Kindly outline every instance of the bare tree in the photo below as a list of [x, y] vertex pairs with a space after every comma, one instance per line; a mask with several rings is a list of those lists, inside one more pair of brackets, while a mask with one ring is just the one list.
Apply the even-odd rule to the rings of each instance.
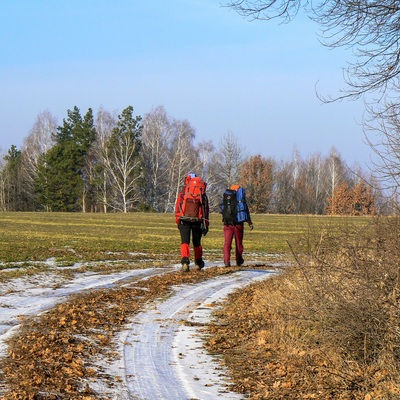
[[306, 161], [305, 167], [306, 171], [305, 172], [307, 179], [307, 185], [313, 189], [307, 192], [310, 192], [309, 205], [307, 212], [317, 214], [321, 214], [324, 212], [325, 204], [326, 197], [325, 196], [323, 184], [323, 162], [322, 158], [320, 154], [316, 154]]
[[117, 124], [110, 137], [103, 155], [104, 163], [112, 183], [115, 196], [110, 205], [115, 209], [125, 212], [136, 202], [140, 200], [139, 181], [141, 177], [141, 160], [139, 155], [141, 143], [141, 133], [142, 127], [140, 124], [141, 117], [133, 118], [133, 107], [129, 106], [119, 115]]
[[292, 200], [293, 206], [292, 212], [297, 214], [309, 212], [311, 206], [310, 202], [315, 199], [311, 199], [314, 188], [311, 182], [307, 173], [307, 161], [303, 160], [302, 159], [299, 152], [297, 148], [294, 148], [293, 153], [293, 159], [292, 163], [293, 169], [293, 194], [294, 196]]
[[[386, 115], [375, 115], [372, 126], [367, 120], [365, 124], [366, 139], [370, 146], [374, 151], [378, 158], [373, 162], [375, 169], [385, 184], [387, 189], [391, 189], [395, 191], [400, 187], [400, 105], [393, 105], [387, 109]], [[372, 139], [366, 132], [373, 132], [376, 138]]]
[[[277, 17], [288, 23], [300, 10], [305, 12], [310, 18], [318, 23], [321, 29], [321, 43], [331, 49], [341, 47], [352, 50], [352, 56], [344, 71], [345, 88], [337, 95], [319, 96], [323, 101], [328, 102], [346, 98], [356, 99], [368, 93], [369, 97], [365, 98], [368, 121], [366, 135], [367, 141], [378, 157], [378, 161], [374, 166], [377, 173], [382, 175], [383, 182], [393, 189], [392, 198], [397, 196], [399, 184], [399, 167], [400, 161], [398, 147], [400, 133], [398, 127], [400, 80], [400, 44], [399, 40], [400, 4], [397, 0], [366, 1], [362, 0], [227, 0], [225, 5], [232, 8], [242, 15], [250, 19], [270, 20]], [[377, 129], [383, 135], [376, 139], [370, 139]], [[373, 126], [376, 120], [382, 121], [379, 127]]]
[[235, 183], [240, 179], [240, 172], [242, 164], [244, 160], [243, 148], [241, 146], [238, 140], [232, 132], [228, 132], [223, 138], [220, 142], [218, 151], [219, 155], [219, 158], [217, 162], [217, 172], [219, 176], [221, 184], [226, 188]]
[[111, 135], [117, 124], [117, 119], [116, 112], [112, 113], [100, 107], [97, 113], [95, 122], [96, 132], [96, 139], [93, 145], [93, 152], [98, 163], [98, 167], [95, 172], [96, 174], [98, 183], [97, 188], [98, 200], [102, 203], [103, 211], [105, 214], [108, 210], [107, 206], [109, 202], [108, 198], [109, 194], [110, 181], [109, 170], [107, 167], [107, 155], [108, 157], [107, 147]]
[[284, 162], [282, 161], [278, 164], [276, 164], [274, 174], [274, 187], [270, 202], [268, 211], [271, 212], [281, 214], [288, 214], [292, 213], [295, 207], [294, 200], [294, 196], [293, 167], [292, 162]]
[[220, 177], [218, 172], [218, 168], [220, 157], [213, 144], [211, 141], [205, 141], [198, 144], [197, 148], [199, 156], [200, 166], [196, 170], [198, 174], [200, 174], [207, 183], [207, 193], [210, 209], [212, 211], [219, 212], [219, 206], [221, 202], [222, 194], [225, 188], [221, 183]]
[[173, 134], [168, 153], [168, 195], [166, 200], [165, 209], [168, 211], [173, 211], [175, 200], [184, 181], [184, 177], [190, 172], [194, 172], [199, 165], [198, 156], [197, 152], [193, 144], [195, 137], [195, 132], [187, 120], [182, 120], [184, 121], [174, 120], [171, 125]]
[[304, 0], [232, 0], [227, 2], [226, 6], [230, 7], [249, 19], [267, 20], [279, 18], [288, 23], [302, 9], [310, 18], [319, 23], [321, 29], [322, 43], [330, 48], [345, 47], [352, 47], [355, 57], [347, 67], [345, 77], [348, 87], [342, 97], [357, 97], [369, 91], [385, 91], [390, 88], [397, 90], [397, 78], [400, 72], [400, 52], [398, 35], [400, 15], [400, 6], [397, 0], [366, 1], [362, 0], [318, 0], [314, 1]]
[[333, 147], [325, 163], [326, 189], [326, 196], [332, 197], [335, 190], [338, 185], [343, 183], [347, 183], [349, 171], [346, 165], [337, 150]]
[[35, 122], [28, 136], [25, 138], [22, 150], [26, 157], [34, 166], [37, 165], [37, 161], [40, 156], [45, 153], [53, 146], [54, 142], [52, 136], [57, 130], [57, 118], [51, 114], [50, 111], [46, 110], [38, 114]]
[[160, 106], [145, 115], [143, 122], [143, 130], [142, 134], [143, 148], [142, 154], [144, 173], [146, 180], [144, 184], [145, 198], [147, 203], [156, 211], [167, 211], [166, 204], [167, 206], [166, 197], [168, 197], [168, 150], [172, 140], [173, 134], [173, 128], [164, 108]]

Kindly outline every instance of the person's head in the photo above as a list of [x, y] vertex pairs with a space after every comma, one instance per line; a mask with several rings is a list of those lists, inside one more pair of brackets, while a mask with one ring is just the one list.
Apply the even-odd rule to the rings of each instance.
[[233, 190], [237, 191], [241, 186], [238, 184], [234, 184], [232, 185], [231, 185], [230, 189]]

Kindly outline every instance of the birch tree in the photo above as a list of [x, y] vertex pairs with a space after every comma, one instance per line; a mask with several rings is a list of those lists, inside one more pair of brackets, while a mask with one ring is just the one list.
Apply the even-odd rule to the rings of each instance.
[[323, 166], [321, 156], [317, 154], [305, 160], [301, 159], [300, 154], [296, 151], [293, 163], [294, 163], [294, 182], [293, 201], [294, 207], [292, 213], [321, 214], [324, 212], [325, 206], [326, 196], [323, 190]]
[[219, 207], [222, 198], [222, 194], [226, 188], [221, 182], [218, 165], [219, 167], [220, 155], [216, 150], [213, 143], [210, 141], [205, 141], [198, 144], [197, 148], [199, 156], [199, 161], [200, 165], [197, 169], [198, 172], [203, 178], [207, 184], [207, 195], [208, 197], [210, 210], [214, 212], [219, 212]]
[[97, 163], [95, 167], [95, 172], [97, 185], [97, 199], [100, 203], [104, 213], [107, 214], [110, 194], [110, 182], [109, 169], [105, 167], [108, 159], [104, 157], [107, 155], [107, 148], [111, 135], [117, 124], [117, 116], [114, 114], [100, 107], [97, 113], [95, 122], [96, 134], [96, 139], [93, 145], [93, 149]]
[[283, 214], [292, 214], [295, 207], [294, 200], [293, 163], [280, 161], [275, 167], [274, 176], [274, 186], [270, 204], [269, 205], [269, 211], [274, 213]]
[[28, 135], [24, 140], [22, 148], [23, 164], [24, 169], [27, 175], [28, 180], [33, 183], [34, 178], [37, 173], [39, 159], [41, 155], [46, 153], [54, 144], [53, 136], [57, 129], [57, 119], [47, 110], [42, 112], [37, 116], [34, 124]]
[[35, 180], [38, 173], [39, 163], [41, 156], [45, 154], [53, 147], [54, 143], [53, 136], [57, 129], [57, 119], [47, 110], [40, 113], [36, 118], [36, 120], [28, 135], [24, 140], [21, 151], [22, 161], [21, 159], [21, 165], [24, 183], [22, 189], [27, 200], [32, 205], [27, 209], [35, 209], [36, 201], [34, 190]]
[[332, 147], [330, 154], [326, 160], [325, 167], [325, 175], [327, 180], [326, 191], [326, 195], [332, 196], [335, 189], [338, 185], [346, 181], [348, 176], [348, 169], [342, 159], [336, 148]]
[[193, 143], [195, 138], [195, 131], [187, 120], [172, 120], [172, 140], [168, 152], [168, 195], [166, 201], [165, 209], [169, 211], [173, 211], [177, 196], [184, 182], [184, 179], [188, 173], [196, 173], [196, 167], [199, 167], [198, 155]]
[[228, 132], [219, 143], [218, 151], [219, 155], [216, 167], [216, 173], [218, 173], [221, 184], [224, 188], [227, 188], [239, 181], [240, 177], [240, 171], [244, 158], [244, 154], [243, 149], [235, 135], [231, 132]]
[[140, 157], [142, 128], [140, 116], [133, 117], [133, 106], [127, 106], [118, 117], [117, 125], [113, 131], [108, 141], [107, 146], [103, 154], [104, 165], [110, 178], [114, 195], [109, 205], [115, 209], [126, 213], [129, 209], [134, 207], [141, 199], [140, 187], [141, 169], [141, 159]]
[[315, 214], [323, 214], [325, 206], [325, 201], [326, 199], [324, 191], [323, 166], [323, 161], [321, 155], [318, 153], [310, 157], [310, 158], [306, 163], [306, 172], [307, 180], [309, 184], [313, 189], [311, 195], [313, 197], [309, 199], [309, 205], [308, 212]]
[[145, 115], [143, 122], [143, 128], [142, 139], [143, 149], [142, 154], [144, 174], [146, 177], [144, 184], [145, 197], [146, 201], [153, 210], [163, 212], [167, 211], [168, 199], [168, 179], [169, 173], [168, 162], [169, 148], [173, 139], [173, 128], [164, 108], [160, 106]]

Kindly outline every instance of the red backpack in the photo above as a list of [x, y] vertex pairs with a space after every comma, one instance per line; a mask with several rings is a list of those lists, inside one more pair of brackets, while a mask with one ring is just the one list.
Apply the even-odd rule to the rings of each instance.
[[206, 184], [201, 177], [196, 176], [191, 178], [187, 179], [186, 185], [181, 194], [178, 205], [177, 210], [176, 216], [183, 220], [196, 221], [201, 221], [204, 215], [203, 202], [206, 189]]

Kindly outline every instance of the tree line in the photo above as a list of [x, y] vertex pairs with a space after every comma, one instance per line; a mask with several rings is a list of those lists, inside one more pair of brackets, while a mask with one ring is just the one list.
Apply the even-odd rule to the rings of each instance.
[[259, 155], [247, 156], [244, 148], [231, 131], [216, 145], [211, 141], [195, 142], [195, 131], [187, 120], [179, 120], [169, 117], [163, 107], [157, 107], [143, 117], [135, 116], [133, 106], [128, 106], [119, 114], [100, 108], [95, 116], [91, 108], [83, 115], [75, 105], [59, 127], [54, 116], [48, 110], [40, 113], [20, 150], [14, 144], [1, 159], [0, 170], [0, 210], [7, 211], [123, 212], [138, 211], [173, 212], [176, 197], [187, 174], [193, 172], [203, 177], [207, 183], [207, 191], [212, 211], [218, 212], [223, 191], [234, 183], [239, 183], [246, 188], [250, 210], [255, 213], [311, 214], [344, 214], [361, 215], [387, 212], [380, 189], [368, 184], [374, 177], [368, 176], [359, 168], [349, 169], [334, 147], [326, 158], [317, 153], [304, 160], [295, 149], [291, 161], [278, 161], [273, 158]]

